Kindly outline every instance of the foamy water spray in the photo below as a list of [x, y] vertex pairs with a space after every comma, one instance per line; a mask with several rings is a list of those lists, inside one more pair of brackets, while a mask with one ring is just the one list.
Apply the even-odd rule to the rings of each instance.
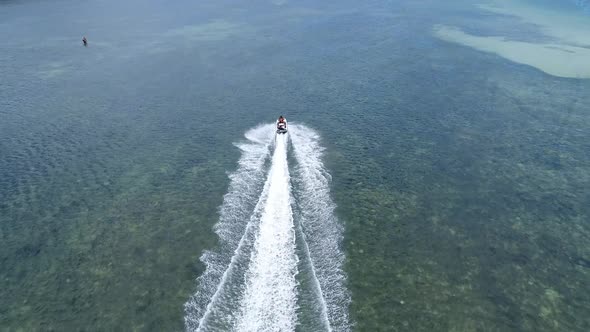
[[[347, 311], [350, 298], [345, 286], [345, 276], [342, 270], [344, 256], [339, 247], [342, 236], [342, 228], [334, 215], [335, 206], [329, 195], [329, 185], [330, 177], [321, 163], [322, 150], [317, 133], [302, 125], [292, 125], [288, 135], [275, 135], [272, 124], [251, 129], [247, 134], [248, 142], [237, 145], [243, 150], [238, 170], [230, 175], [230, 188], [221, 207], [220, 220], [214, 229], [220, 238], [220, 247], [215, 251], [207, 251], [201, 258], [208, 268], [200, 278], [197, 292], [185, 305], [185, 326], [188, 331], [294, 331], [297, 324], [298, 285], [296, 280], [298, 272], [297, 237], [302, 239], [302, 249], [311, 269], [315, 307], [319, 314], [317, 324], [311, 324], [329, 331], [350, 331]], [[289, 135], [291, 139], [297, 162], [295, 178], [297, 193], [292, 189], [287, 159]], [[264, 178], [267, 169], [265, 165], [273, 142], [275, 146], [268, 175]], [[299, 210], [296, 224], [291, 204], [293, 198], [297, 199]]]
[[308, 246], [316, 280], [319, 284], [320, 294], [319, 298], [323, 302], [330, 329], [334, 331], [347, 331], [351, 329], [348, 317], [348, 307], [350, 303], [350, 296], [345, 284], [346, 277], [342, 269], [345, 257], [339, 246], [342, 240], [343, 228], [334, 214], [335, 205], [330, 196], [330, 185], [331, 177], [324, 167], [322, 161], [323, 148], [320, 144], [320, 137], [314, 130], [302, 125], [291, 125], [291, 138], [297, 163], [295, 179], [300, 191], [295, 194], [301, 210], [301, 226]]
[[238, 169], [230, 175], [230, 182], [229, 189], [220, 208], [220, 220], [215, 226], [215, 231], [219, 237], [219, 245], [217, 250], [205, 251], [201, 257], [201, 261], [207, 266], [203, 275], [198, 278], [198, 287], [196, 292], [185, 305], [185, 327], [187, 331], [207, 330], [207, 321], [212, 314], [216, 312], [227, 315], [225, 326], [232, 326], [233, 318], [230, 313], [224, 313], [232, 309], [228, 304], [240, 289], [232, 291], [232, 275], [236, 274], [239, 278], [241, 258], [248, 255], [248, 225], [252, 226], [255, 205], [264, 195], [261, 191], [264, 182], [265, 170], [264, 165], [269, 156], [274, 134], [272, 125], [262, 125], [248, 131], [245, 135], [247, 141], [235, 145], [242, 151]]
[[251, 256], [251, 263], [246, 276], [246, 289], [241, 306], [241, 312], [237, 327], [237, 331], [294, 331], [296, 322], [296, 310], [297, 294], [295, 277], [297, 273], [297, 257], [295, 253], [295, 233], [290, 198], [291, 189], [289, 172], [287, 162], [287, 135], [277, 135], [276, 145], [268, 178], [269, 188], [266, 204], [262, 215], [254, 249]]

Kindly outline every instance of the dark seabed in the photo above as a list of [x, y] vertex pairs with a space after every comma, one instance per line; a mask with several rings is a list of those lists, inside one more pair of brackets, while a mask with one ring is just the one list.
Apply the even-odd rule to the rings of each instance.
[[[240, 151], [233, 145], [249, 129], [283, 114], [291, 121], [305, 124], [321, 134], [339, 220], [344, 224], [345, 270], [352, 299], [349, 310], [355, 331], [590, 331], [590, 80], [552, 76], [538, 69], [435, 37], [432, 28], [439, 24], [458, 26], [469, 33], [484, 35], [504, 34], [516, 39], [549, 40], [535, 25], [508, 15], [487, 12], [467, 1], [269, 1], [123, 1], [0, 1], [0, 331], [183, 331], [183, 305], [196, 289], [195, 279], [205, 271], [198, 259], [203, 251], [217, 246], [213, 229], [229, 180], [226, 174], [236, 169]], [[586, 3], [566, 0], [546, 8], [590, 19]], [[81, 46], [84, 34], [90, 45]]]

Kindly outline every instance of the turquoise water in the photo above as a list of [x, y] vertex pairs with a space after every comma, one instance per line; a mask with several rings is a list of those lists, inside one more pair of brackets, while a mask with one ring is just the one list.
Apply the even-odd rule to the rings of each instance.
[[[478, 30], [474, 22], [487, 16], [467, 2], [406, 1], [252, 2], [165, 2], [63, 1], [0, 1], [0, 330], [148, 330], [163, 331], [184, 330], [184, 304], [197, 290], [196, 278], [204, 273], [200, 254], [219, 245], [213, 227], [241, 153], [235, 145], [248, 129], [284, 114], [289, 121], [303, 123], [319, 132], [325, 151], [323, 160], [332, 177], [331, 192], [344, 233], [345, 274], [352, 301], [348, 311], [356, 331], [586, 331], [590, 329], [590, 130], [590, 81], [554, 77], [496, 56], [441, 41], [430, 33], [434, 24], [455, 24]], [[503, 26], [495, 28], [518, 36], [538, 33], [533, 27], [506, 18]], [[573, 3], [564, 1], [564, 11], [576, 11]], [[81, 36], [87, 35], [89, 47], [81, 47]]]

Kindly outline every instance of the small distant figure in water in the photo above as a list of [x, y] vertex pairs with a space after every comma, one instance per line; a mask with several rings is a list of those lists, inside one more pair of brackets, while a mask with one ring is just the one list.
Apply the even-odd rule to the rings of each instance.
[[87, 38], [84, 36], [82, 40], [83, 42], [83, 44], [84, 46], [88, 46]]

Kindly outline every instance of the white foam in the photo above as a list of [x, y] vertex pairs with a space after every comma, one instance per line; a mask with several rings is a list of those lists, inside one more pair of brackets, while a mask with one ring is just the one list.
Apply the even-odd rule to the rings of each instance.
[[[204, 253], [201, 259], [207, 266], [206, 272], [200, 277], [197, 292], [185, 305], [185, 326], [187, 331], [294, 331], [297, 324], [298, 283], [296, 279], [298, 272], [298, 257], [296, 253], [296, 231], [292, 206], [294, 195], [299, 208], [297, 233], [301, 235], [305, 261], [309, 260], [316, 304], [323, 322], [314, 326], [324, 326], [327, 331], [350, 331], [348, 309], [350, 297], [345, 285], [345, 276], [342, 270], [344, 256], [339, 247], [342, 237], [342, 227], [334, 214], [335, 205], [330, 198], [329, 184], [331, 179], [321, 161], [323, 151], [318, 133], [302, 125], [291, 125], [289, 135], [275, 135], [273, 125], [264, 125], [251, 130], [245, 135], [249, 142], [238, 144], [242, 152], [238, 169], [230, 175], [230, 187], [221, 207], [220, 220], [214, 229], [220, 238], [219, 248]], [[300, 192], [293, 195], [287, 159], [288, 137], [292, 140], [297, 165], [294, 180]], [[272, 142], [276, 142], [270, 168], [264, 182], [269, 151]]]
[[319, 286], [319, 298], [326, 312], [325, 316], [327, 320], [328, 329], [336, 331], [347, 331], [351, 330], [348, 314], [348, 307], [350, 303], [350, 296], [345, 285], [346, 278], [342, 268], [345, 257], [339, 246], [342, 239], [343, 228], [334, 214], [335, 205], [331, 199], [329, 184], [332, 179], [323, 166], [322, 159], [323, 148], [320, 144], [320, 137], [315, 131], [303, 125], [290, 125], [290, 133], [296, 159], [298, 164], [295, 178], [301, 191], [297, 196], [302, 215], [301, 221], [304, 237], [308, 247], [314, 275]]
[[261, 218], [259, 229], [251, 256], [251, 261], [246, 277], [246, 289], [240, 306], [241, 310], [237, 326], [237, 331], [294, 331], [296, 322], [297, 284], [296, 279], [298, 259], [295, 252], [295, 233], [290, 198], [291, 190], [290, 179], [287, 161], [287, 135], [277, 135], [277, 141], [267, 182], [269, 186], [266, 202]]
[[[207, 266], [205, 272], [197, 279], [198, 283], [197, 292], [185, 303], [185, 327], [187, 331], [207, 330], [207, 320], [212, 313], [222, 310], [227, 304], [228, 297], [227, 282], [238, 260], [243, 253], [243, 247], [247, 244], [248, 226], [252, 224], [252, 204], [263, 199], [264, 195], [259, 192], [265, 173], [264, 165], [269, 155], [269, 148], [272, 142], [274, 134], [273, 125], [263, 125], [252, 129], [246, 133], [247, 142], [236, 144], [242, 151], [238, 169], [230, 175], [230, 182], [229, 189], [220, 208], [220, 220], [215, 226], [215, 231], [219, 237], [219, 245], [216, 251], [205, 251], [201, 257], [201, 261]], [[232, 317], [228, 317], [228, 325], [231, 325]]]

